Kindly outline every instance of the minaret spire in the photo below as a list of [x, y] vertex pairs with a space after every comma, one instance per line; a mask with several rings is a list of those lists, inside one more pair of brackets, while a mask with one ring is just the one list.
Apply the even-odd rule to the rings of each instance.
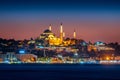
[[49, 26], [49, 29], [51, 32], [52, 28], [51, 23]]
[[65, 36], [65, 32], [63, 32], [63, 39]]
[[60, 29], [60, 33], [63, 33], [63, 27], [61, 22]]
[[73, 38], [76, 38], [76, 32], [74, 28]]

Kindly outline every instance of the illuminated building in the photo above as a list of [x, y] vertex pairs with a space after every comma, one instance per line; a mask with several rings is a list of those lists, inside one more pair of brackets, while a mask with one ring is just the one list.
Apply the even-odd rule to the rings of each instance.
[[70, 45], [71, 41], [70, 38], [66, 38], [63, 43], [64, 43], [64, 46], [66, 46]]
[[60, 45], [61, 43], [60, 38], [55, 37], [51, 39], [49, 39], [49, 45]]
[[97, 42], [93, 45], [88, 45], [88, 51], [94, 50], [95, 51], [114, 51], [114, 49], [105, 45], [105, 43], [99, 41]]
[[[76, 43], [76, 31], [74, 29], [73, 35], [73, 39], [68, 40], [64, 40], [63, 42], [65, 47], [66, 46], [71, 45], [75, 45]], [[64, 39], [64, 35], [65, 35], [63, 31], [63, 37]]]
[[98, 51], [114, 51], [114, 49], [105, 45], [105, 43], [99, 41], [95, 43], [95, 47], [96, 47]]
[[92, 44], [88, 45], [88, 50], [89, 52], [93, 50], [93, 51], [97, 52], [97, 54], [100, 60], [113, 60], [115, 51], [116, 50], [111, 47], [109, 47], [104, 43], [100, 41], [96, 42], [93, 46]]
[[39, 39], [44, 41], [45, 43], [43, 44], [48, 44], [50, 46], [63, 46], [74, 45], [76, 42], [76, 33], [74, 29], [73, 37], [75, 38], [68, 40], [64, 40], [65, 36], [65, 32], [63, 32], [63, 26], [61, 22], [60, 29], [60, 34], [59, 38], [54, 35], [54, 33], [52, 33], [52, 27], [50, 23], [49, 28], [50, 29], [46, 29], [40, 36]]
[[36, 42], [34, 40], [30, 40], [29, 42], [28, 40], [28, 44], [34, 44]]
[[96, 53], [97, 49], [94, 45], [88, 45], [88, 50], [89, 52], [93, 50], [94, 50]]
[[16, 56], [14, 52], [7, 52], [7, 53], [4, 57], [4, 61], [7, 62], [5, 61], [12, 63], [13, 62], [17, 62], [18, 58]]
[[[40, 36], [39, 39], [41, 39], [47, 42], [51, 47], [52, 45], [57, 45], [57, 46], [61, 44], [61, 39], [56, 37], [52, 32], [51, 25], [49, 26], [49, 29], [46, 29]], [[63, 38], [62, 39], [63, 40]], [[62, 31], [62, 30], [61, 30]], [[63, 33], [62, 34], [63, 34]], [[62, 35], [63, 36], [63, 35]]]
[[37, 56], [33, 54], [16, 54], [16, 56], [20, 61], [25, 62], [35, 62], [37, 60]]

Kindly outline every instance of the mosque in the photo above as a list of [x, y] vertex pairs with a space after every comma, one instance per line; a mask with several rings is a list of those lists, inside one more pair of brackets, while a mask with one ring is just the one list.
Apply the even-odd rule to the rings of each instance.
[[[63, 26], [61, 22], [60, 29], [60, 36], [58, 37], [56, 37], [54, 33], [52, 31], [52, 27], [50, 24], [49, 29], [44, 30], [44, 31], [41, 35], [40, 33], [39, 39], [41, 39], [45, 41], [51, 46], [61, 46], [59, 45], [63, 46], [61, 45], [66, 45], [71, 44], [69, 42], [64, 40], [65, 34], [65, 32], [63, 32]], [[73, 38], [76, 39], [76, 33], [74, 29]], [[68, 44], [66, 44], [66, 43], [67, 43]]]

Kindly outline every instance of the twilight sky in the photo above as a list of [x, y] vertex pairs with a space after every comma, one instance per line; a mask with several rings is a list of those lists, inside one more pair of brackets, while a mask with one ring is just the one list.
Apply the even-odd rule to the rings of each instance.
[[93, 41], [113, 42], [120, 42], [120, 1], [118, 0], [71, 0], [0, 0], [0, 37], [10, 39], [8, 38], [22, 39], [28, 39], [32, 37], [35, 38], [39, 36], [44, 30], [48, 28], [49, 24], [52, 24], [52, 30], [58, 37], [59, 35], [59, 27], [61, 22], [63, 23], [63, 27], [66, 34], [66, 37], [72, 37], [74, 29], [76, 30], [77, 34], [77, 38], [81, 38], [85, 40], [86, 41], [90, 41], [95, 42]]

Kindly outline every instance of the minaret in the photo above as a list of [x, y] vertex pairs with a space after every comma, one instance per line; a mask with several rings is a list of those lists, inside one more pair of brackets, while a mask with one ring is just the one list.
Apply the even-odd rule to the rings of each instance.
[[49, 26], [49, 30], [51, 31], [52, 30], [51, 23]]
[[63, 27], [61, 22], [60, 29], [60, 39], [62, 43], [63, 41]]
[[65, 32], [63, 32], [63, 38], [65, 38]]
[[63, 37], [65, 37], [65, 32], [63, 32]]
[[73, 38], [76, 39], [76, 32], [74, 28]]

